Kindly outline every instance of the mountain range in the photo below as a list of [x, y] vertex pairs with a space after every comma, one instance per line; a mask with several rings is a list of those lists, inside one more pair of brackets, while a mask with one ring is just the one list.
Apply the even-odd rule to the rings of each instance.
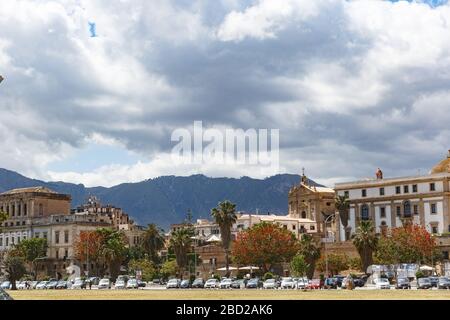
[[[125, 183], [110, 187], [86, 187], [82, 184], [77, 184], [61, 182], [49, 182], [28, 178], [16, 172], [0, 168], [0, 193], [11, 189], [38, 186], [43, 186], [60, 193], [71, 194], [73, 208], [86, 202], [88, 196], [96, 196], [102, 204], [109, 204], [121, 208], [133, 218], [139, 224], [155, 223], [166, 229], [173, 223], [179, 223], [185, 220], [188, 210], [191, 211], [193, 219], [210, 217], [210, 210], [221, 201], [226, 199], [236, 203], [238, 211], [266, 214], [270, 212], [274, 214], [286, 214], [288, 207], [288, 192], [291, 187], [299, 183], [301, 176], [290, 174], [281, 174], [263, 179], [254, 179], [249, 177], [233, 178], [213, 178], [202, 175], [180, 176], [163, 176], [134, 183]], [[321, 186], [311, 180], [310, 185]]]

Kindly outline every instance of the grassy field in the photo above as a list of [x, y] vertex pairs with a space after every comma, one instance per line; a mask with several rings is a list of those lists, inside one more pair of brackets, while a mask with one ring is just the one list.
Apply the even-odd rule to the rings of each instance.
[[450, 300], [450, 290], [356, 290], [352, 291], [344, 290], [334, 290], [310, 291], [306, 292], [293, 290], [279, 290], [275, 291], [265, 290], [131, 290], [41, 290], [32, 290], [30, 291], [23, 290], [19, 291], [9, 291], [10, 295], [15, 299], [20, 300], [178, 300], [205, 300], [209, 299], [226, 300], [245, 300], [249, 299], [262, 300], [374, 300], [427, 300], [429, 299]]

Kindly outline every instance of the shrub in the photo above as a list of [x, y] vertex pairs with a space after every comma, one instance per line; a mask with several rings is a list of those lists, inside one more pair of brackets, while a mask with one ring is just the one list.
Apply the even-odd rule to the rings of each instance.
[[425, 276], [423, 272], [419, 270], [419, 271], [416, 272], [416, 277], [417, 279], [422, 278], [426, 277]]

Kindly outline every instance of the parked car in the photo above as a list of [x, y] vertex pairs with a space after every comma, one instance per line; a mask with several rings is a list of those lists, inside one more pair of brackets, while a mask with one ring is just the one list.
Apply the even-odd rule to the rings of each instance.
[[126, 285], [127, 285], [125, 281], [121, 279], [120, 280], [116, 280], [115, 284], [114, 285], [114, 289], [126, 289]]
[[233, 289], [244, 289], [246, 286], [246, 281], [244, 279], [241, 279], [237, 280], [233, 280], [230, 287]]
[[197, 279], [195, 279], [192, 284], [192, 288], [204, 288], [204, 283], [203, 279], [199, 278]]
[[337, 280], [334, 278], [326, 278], [324, 282], [324, 288], [327, 289], [337, 289]]
[[32, 289], [36, 289], [37, 284], [38, 286], [39, 281], [32, 281], [30, 285], [31, 290]]
[[45, 289], [56, 289], [57, 285], [58, 285], [58, 281], [54, 280], [55, 281], [50, 281], [46, 284]]
[[56, 286], [55, 289], [67, 289], [68, 287], [68, 282], [66, 281], [59, 281]]
[[3, 290], [5, 289], [0, 288], [0, 300], [13, 300], [13, 299], [8, 293]]
[[74, 281], [73, 286], [72, 284], [71, 289], [85, 289], [86, 287], [86, 283], [83, 279], [79, 278], [76, 278]]
[[281, 283], [281, 288], [284, 289], [294, 289], [296, 285], [296, 284], [293, 279], [294, 278], [288, 277], [283, 277]]
[[341, 275], [336, 275], [335, 277], [334, 275], [335, 282], [336, 280], [336, 285], [337, 287], [341, 287], [342, 285], [343, 280], [346, 278], [345, 276]]
[[375, 279], [375, 285], [376, 289], [390, 289], [390, 283], [388, 279], [386, 278], [378, 278], [380, 279]]
[[306, 278], [299, 278], [294, 280], [295, 284], [295, 287], [298, 289], [306, 289], [308, 284], [308, 279]]
[[446, 277], [440, 277], [439, 280], [438, 285], [438, 289], [450, 289], [450, 279]]
[[0, 288], [5, 290], [10, 289], [11, 289], [12, 284], [11, 283], [10, 281], [4, 281], [0, 286]]
[[101, 279], [98, 277], [91, 277], [86, 280], [86, 285], [89, 286], [89, 284], [94, 285], [92, 286], [96, 285], [99, 285]]
[[255, 289], [262, 288], [263, 286], [263, 281], [258, 278], [253, 278], [247, 281], [246, 288], [249, 289]]
[[181, 283], [181, 280], [179, 279], [171, 279], [167, 282], [166, 287], [168, 289], [175, 288], [179, 288]]
[[190, 287], [191, 285], [189, 280], [182, 280], [180, 284], [180, 288], [185, 289], [191, 288]]
[[432, 285], [432, 287], [436, 287], [438, 286], [439, 278], [440, 277], [432, 276], [431, 277], [427, 277], [429, 278]]
[[16, 284], [18, 285], [16, 285], [18, 290], [22, 290], [27, 289], [27, 281], [21, 281]]
[[110, 279], [106, 278], [104, 278], [100, 280], [98, 284], [98, 289], [110, 289], [111, 287], [111, 283]]
[[232, 279], [226, 278], [222, 280], [219, 284], [219, 288], [222, 289], [230, 289], [231, 287]]
[[432, 287], [432, 283], [430, 279], [428, 278], [419, 278], [417, 281], [417, 288], [420, 289], [431, 289]]
[[359, 277], [353, 278], [354, 286], [357, 287], [364, 287], [365, 284], [367, 280], [367, 276], [362, 276], [364, 277]]
[[141, 280], [137, 280], [138, 284], [139, 289], [140, 288], [143, 288], [147, 286], [147, 283]]
[[138, 289], [138, 283], [136, 279], [130, 279], [127, 281], [126, 288], [129, 289]]
[[153, 278], [152, 283], [156, 285], [163, 284], [161, 279], [154, 279]]
[[411, 285], [409, 279], [407, 278], [398, 278], [395, 287], [397, 289], [411, 289]]
[[278, 281], [277, 283], [276, 279], [266, 279], [268, 280], [264, 281], [263, 285], [263, 289], [277, 289], [278, 287]]
[[319, 279], [313, 279], [309, 281], [307, 287], [305, 288], [310, 289], [320, 289], [321, 285], [321, 280]]
[[36, 286], [36, 289], [41, 290], [46, 289], [46, 287], [49, 282], [50, 281], [43, 281], [39, 282]]
[[204, 288], [210, 288], [208, 289], [214, 288], [218, 288], [219, 286], [219, 281], [217, 279], [213, 278], [207, 280], [204, 286]]

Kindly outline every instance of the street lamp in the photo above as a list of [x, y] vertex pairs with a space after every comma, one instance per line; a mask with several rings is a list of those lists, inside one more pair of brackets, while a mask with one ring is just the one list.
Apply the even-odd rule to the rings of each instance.
[[[325, 256], [326, 268], [326, 277], [328, 277], [328, 260], [327, 249], [326, 240], [324, 243]], [[331, 218], [335, 218], [336, 214], [337, 213], [335, 213], [330, 215], [325, 219], [324, 223], [324, 227], [326, 234], [325, 233], [326, 237], [328, 232], [326, 229], [327, 229], [326, 225], [329, 219]]]

